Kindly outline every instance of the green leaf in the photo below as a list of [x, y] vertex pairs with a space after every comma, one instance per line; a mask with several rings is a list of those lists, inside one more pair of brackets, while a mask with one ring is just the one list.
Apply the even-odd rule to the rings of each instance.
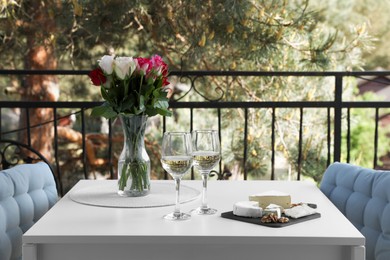
[[167, 102], [163, 100], [157, 100], [154, 104], [154, 106], [152, 107], [157, 108], [166, 108], [164, 109], [168, 108], [168, 104], [169, 106], [168, 102]]
[[149, 100], [150, 95], [153, 93], [154, 89], [155, 89], [153, 85], [152, 85], [148, 86], [148, 87], [145, 92], [145, 100]]
[[106, 100], [111, 100], [109, 95], [107, 89], [105, 89], [102, 85], [101, 88], [101, 93], [102, 97]]
[[100, 106], [96, 107], [93, 108], [91, 112], [91, 116], [102, 117], [104, 117], [108, 119], [114, 118], [117, 116], [117, 112], [110, 106], [106, 103], [105, 103]]
[[129, 93], [129, 82], [130, 81], [126, 80], [123, 82], [124, 88], [124, 96], [126, 97]]
[[160, 80], [156, 80], [155, 85], [156, 89], [161, 89], [162, 87], [163, 82], [162, 79], [158, 79]]
[[133, 108], [135, 101], [134, 103], [134, 98], [132, 97], [127, 97], [123, 100], [121, 108], [122, 111], [131, 110]]
[[147, 85], [150, 86], [148, 85], [153, 85], [154, 81], [155, 80], [151, 77], [147, 80]]
[[153, 91], [153, 95], [155, 98], [159, 98], [160, 96], [160, 89], [156, 89]]
[[140, 95], [139, 104], [139, 110], [144, 111], [145, 111], [145, 103], [144, 105], [145, 99], [143, 95]]
[[168, 97], [168, 92], [164, 90], [161, 89], [160, 94], [161, 97], [167, 98], [168, 101], [167, 95]]
[[163, 116], [172, 116], [172, 112], [169, 110], [161, 108], [156, 108], [157, 113]]

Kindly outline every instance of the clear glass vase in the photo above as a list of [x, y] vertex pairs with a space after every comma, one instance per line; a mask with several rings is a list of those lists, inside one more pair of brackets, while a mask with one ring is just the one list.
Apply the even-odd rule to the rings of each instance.
[[148, 116], [144, 115], [120, 115], [124, 137], [124, 146], [118, 161], [118, 194], [122, 196], [129, 196], [134, 197], [147, 195], [150, 191], [150, 159], [146, 151], [144, 142], [145, 132]]

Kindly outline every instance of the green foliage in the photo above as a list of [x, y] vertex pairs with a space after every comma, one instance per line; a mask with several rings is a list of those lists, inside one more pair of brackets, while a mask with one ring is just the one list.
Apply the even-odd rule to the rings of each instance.
[[48, 15], [48, 19], [55, 19], [56, 33], [48, 36], [42, 28], [34, 28], [30, 14], [34, 14], [30, 2], [18, 0], [2, 9], [0, 20], [0, 34], [3, 40], [0, 49], [3, 66], [22, 68], [25, 50], [32, 47], [27, 39], [33, 36], [36, 44], [46, 43], [48, 38], [55, 45], [57, 57], [63, 62], [59, 63], [59, 68], [89, 68], [98, 57], [109, 52], [131, 56], [138, 55], [148, 55], [158, 52], [169, 59], [171, 69], [215, 69], [260, 70], [311, 69], [334, 69], [335, 62], [345, 62], [350, 59], [354, 48], [362, 46], [369, 37], [359, 26], [351, 31], [339, 22], [333, 24], [329, 16], [336, 14], [331, 9], [339, 5], [329, 6], [313, 4], [307, 0], [277, 1], [249, 1], [225, 0], [211, 1], [191, 0], [179, 2], [175, 0], [161, 1], [157, 0], [109, 1], [100, 0], [94, 1], [49, 1], [43, 6]]
[[118, 114], [137, 115], [144, 114], [150, 116], [154, 116], [158, 114], [165, 116], [171, 116], [172, 112], [168, 110], [168, 102], [167, 93], [163, 87], [162, 89], [162, 79], [154, 81], [152, 80], [147, 81], [143, 80], [143, 77], [133, 77], [127, 80], [114, 80], [113, 86], [108, 87], [104, 86], [101, 86], [101, 94], [105, 101], [101, 106], [93, 108], [91, 115], [96, 116], [102, 116], [108, 119], [116, 118]]
[[366, 35], [356, 36], [353, 41], [339, 36], [337, 29], [331, 28], [318, 20], [322, 12], [308, 9], [309, 1], [205, 1], [191, 0], [177, 5], [177, 1], [152, 1], [149, 17], [151, 21], [143, 24], [149, 31], [159, 32], [153, 35], [152, 40], [160, 45], [164, 45], [164, 50], [170, 50], [164, 56], [169, 55], [181, 69], [225, 69], [246, 70], [333, 69], [334, 62], [344, 60], [350, 51], [342, 52], [347, 47], [352, 49], [358, 46]]
[[115, 111], [114, 111], [113, 107], [106, 102], [105, 102], [100, 106], [94, 107], [92, 110], [91, 115], [97, 117], [114, 118], [119, 114]]
[[[362, 67], [367, 70], [375, 70], [379, 68], [390, 69], [390, 55], [388, 51], [388, 39], [390, 36], [390, 18], [388, 14], [390, 11], [390, 6], [388, 0], [380, 0], [376, 1], [368, 0], [345, 0], [341, 1], [335, 0], [324, 1], [320, 0], [310, 0], [311, 6], [315, 6], [320, 9], [327, 10], [325, 11], [322, 19], [333, 27], [342, 28], [343, 33], [348, 33], [348, 30], [352, 23], [360, 25], [357, 29], [360, 34], [371, 35], [370, 39], [371, 43], [364, 42], [372, 47], [363, 49], [361, 62], [363, 62]], [[349, 39], [351, 35], [346, 35]]]
[[[375, 109], [362, 109], [356, 108], [351, 110], [350, 115], [351, 119], [350, 128], [350, 162], [365, 167], [372, 168], [374, 164], [375, 142]], [[379, 125], [378, 136], [378, 148], [377, 152], [378, 158], [389, 153], [390, 151], [390, 141], [389, 137], [390, 133], [390, 126]], [[346, 150], [348, 143], [348, 130], [346, 126], [343, 132], [343, 146], [344, 152], [342, 153], [344, 162], [347, 158], [347, 154]], [[358, 98], [359, 101], [371, 101], [380, 99], [374, 93], [368, 92]], [[388, 114], [390, 110], [386, 109], [381, 109], [379, 116]], [[376, 163], [380, 166], [382, 162], [378, 161]], [[347, 124], [346, 120], [344, 120], [345, 127]]]
[[[112, 53], [129, 56], [146, 56], [157, 53], [167, 59], [171, 70], [240, 70], [271, 71], [352, 70], [364, 67], [362, 53], [372, 48], [373, 39], [369, 34], [365, 16], [354, 0], [346, 1], [295, 0], [285, 1], [196, 0], [180, 1], [173, 0], [91, 1], [48, 1], [45, 6], [49, 19], [55, 19], [56, 33], [48, 36], [42, 28], [34, 28], [30, 6], [33, 1], [16, 1], [0, 11], [0, 56], [3, 68], [23, 68], [27, 50], [31, 48], [29, 39], [34, 38], [36, 44], [54, 43], [59, 68], [90, 69], [103, 54]], [[332, 99], [334, 82], [328, 78], [258, 77], [208, 78], [196, 80], [195, 91], [181, 100], [220, 99], [224, 101], [283, 101], [287, 100], [308, 101], [324, 101]], [[271, 109], [249, 110], [248, 160], [246, 165], [250, 176], [260, 177], [268, 175], [271, 148], [270, 137]], [[316, 165], [322, 169], [326, 152], [324, 148], [325, 113], [307, 109], [304, 113], [304, 147], [303, 174], [318, 180], [319, 171], [315, 171]], [[242, 172], [243, 110], [225, 110], [221, 125], [225, 130], [223, 150], [226, 165], [237, 170], [237, 175]], [[299, 125], [299, 113], [294, 109], [277, 109], [276, 114], [276, 151], [294, 167], [297, 161], [297, 140]], [[110, 118], [121, 109], [129, 109], [134, 102], [139, 102], [140, 111], [147, 111], [152, 107], [162, 113], [167, 110], [163, 102], [167, 97], [149, 87], [137, 100], [127, 99], [122, 106], [110, 110], [106, 104], [92, 112]], [[85, 91], [74, 91], [74, 82], [64, 78], [61, 85], [62, 99], [67, 92], [69, 99], [88, 100], [100, 99], [97, 89], [90, 86], [85, 80], [76, 85]], [[189, 130], [187, 112], [174, 111], [173, 127]], [[200, 115], [193, 128], [214, 127], [216, 110], [207, 116]], [[352, 85], [347, 82], [344, 87], [345, 98], [350, 98]], [[118, 103], [103, 90], [102, 94], [114, 104]], [[191, 85], [191, 81], [179, 80], [180, 84]], [[357, 1], [366, 5], [366, 0]], [[82, 97], [77, 93], [85, 93]]]

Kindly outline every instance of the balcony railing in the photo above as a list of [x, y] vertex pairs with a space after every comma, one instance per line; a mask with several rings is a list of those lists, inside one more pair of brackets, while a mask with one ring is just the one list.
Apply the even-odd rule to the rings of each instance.
[[[390, 71], [346, 72], [267, 72], [245, 71], [172, 71], [170, 75], [178, 78], [187, 80], [189, 87], [181, 96], [185, 96], [190, 92], [196, 92], [206, 99], [199, 101], [186, 101], [182, 99], [170, 102], [170, 107], [177, 111], [185, 110], [189, 111], [189, 117], [187, 131], [193, 131], [195, 121], [200, 119], [193, 114], [197, 109], [215, 110], [217, 115], [215, 125], [220, 134], [221, 142], [225, 137], [222, 133], [222, 114], [224, 110], [239, 109], [243, 111], [242, 158], [242, 171], [243, 179], [248, 179], [247, 161], [248, 157], [248, 128], [250, 127], [249, 116], [250, 111], [261, 109], [268, 109], [271, 115], [270, 134], [271, 151], [270, 162], [270, 179], [276, 179], [275, 171], [276, 149], [275, 151], [277, 114], [278, 109], [297, 109], [299, 113], [298, 142], [297, 170], [296, 179], [300, 180], [302, 176], [301, 172], [303, 160], [303, 131], [304, 111], [308, 109], [325, 109], [327, 120], [326, 134], [327, 166], [334, 161], [340, 161], [342, 157], [343, 144], [346, 148], [346, 161], [350, 162], [351, 130], [351, 109], [371, 109], [375, 110], [374, 127], [374, 151], [366, 151], [373, 154], [373, 160], [372, 167], [377, 169], [379, 160], [378, 155], [378, 134], [380, 130], [380, 111], [390, 108], [390, 101], [343, 101], [343, 86], [346, 78], [350, 77], [369, 80], [373, 77], [390, 77]], [[224, 101], [223, 97], [210, 100], [197, 90], [198, 81], [209, 77], [235, 78], [240, 77], [289, 77], [300, 78], [307, 77], [332, 78], [334, 83], [332, 91], [334, 95], [332, 100], [318, 101]], [[19, 108], [26, 116], [25, 129], [20, 129], [9, 131], [2, 131], [7, 123], [2, 120], [0, 127], [1, 139], [7, 139], [9, 135], [18, 131], [25, 131], [27, 136], [27, 144], [30, 145], [31, 135], [31, 129], [39, 126], [30, 124], [29, 117], [29, 110], [36, 108], [47, 108], [52, 109], [55, 120], [41, 123], [52, 125], [54, 133], [53, 156], [53, 166], [60, 181], [60, 188], [62, 193], [62, 178], [58, 134], [58, 120], [62, 118], [57, 111], [64, 109], [72, 110], [74, 114], [80, 115], [80, 131], [82, 136], [81, 151], [84, 178], [88, 178], [89, 174], [86, 140], [87, 133], [86, 126], [86, 111], [102, 102], [81, 101], [66, 102], [24, 101], [0, 101], [0, 116], [5, 108]], [[29, 75], [69, 75], [83, 77], [90, 71], [70, 71], [66, 70], [42, 71], [20, 70], [0, 70], [0, 77], [6, 77], [10, 75], [24, 76]], [[114, 178], [113, 138], [111, 122], [108, 123], [106, 166], [110, 171], [110, 177]], [[162, 122], [161, 132], [165, 132], [169, 127], [169, 122], [164, 118]], [[225, 172], [221, 161], [218, 171], [220, 180], [225, 177], [221, 175]], [[346, 131], [346, 144], [342, 142], [342, 132]], [[190, 178], [195, 178], [193, 171]], [[165, 173], [164, 178], [168, 178]]]

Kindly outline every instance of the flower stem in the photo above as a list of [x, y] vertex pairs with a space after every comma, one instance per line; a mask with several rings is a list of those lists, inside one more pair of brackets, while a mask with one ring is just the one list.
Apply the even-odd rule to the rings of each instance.
[[[124, 148], [121, 156], [123, 161], [123, 164], [120, 178], [118, 183], [119, 189], [123, 191], [129, 189], [130, 191], [136, 191], [141, 193], [145, 190], [149, 190], [150, 185], [149, 178], [149, 158], [143, 158], [145, 153], [144, 149], [144, 136], [147, 119], [147, 116], [139, 116], [135, 115], [131, 116], [126, 116], [122, 115], [121, 118], [125, 141]], [[129, 178], [131, 179], [130, 186], [126, 188]]]

